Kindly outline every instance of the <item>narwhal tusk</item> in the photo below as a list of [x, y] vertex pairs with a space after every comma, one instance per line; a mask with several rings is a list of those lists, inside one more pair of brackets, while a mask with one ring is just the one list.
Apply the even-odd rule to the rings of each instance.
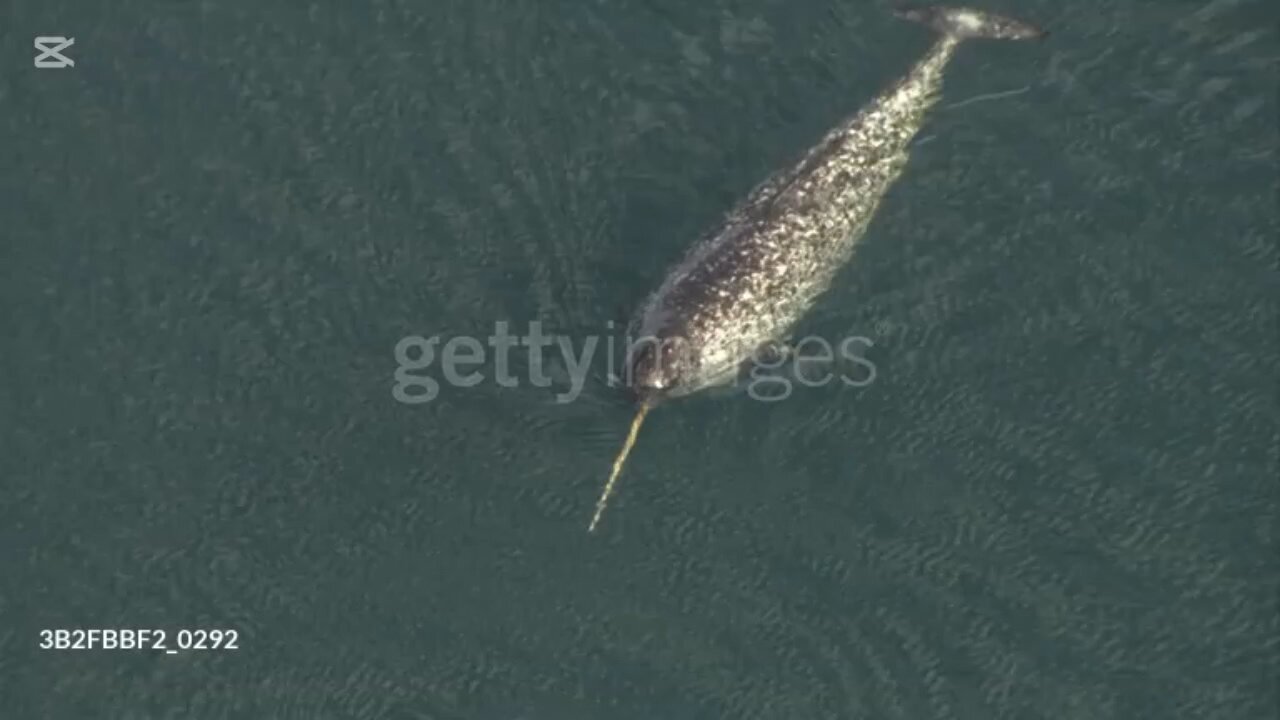
[[627, 457], [634, 445], [644, 419], [650, 408], [650, 404], [642, 404], [639, 409], [632, 423], [629, 433], [621, 450], [615, 459], [610, 476], [598, 501], [588, 531], [594, 532], [604, 512]]

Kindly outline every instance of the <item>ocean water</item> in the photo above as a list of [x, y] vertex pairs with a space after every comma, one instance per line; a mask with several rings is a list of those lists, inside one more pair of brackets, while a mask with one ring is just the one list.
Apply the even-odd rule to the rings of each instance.
[[[430, 402], [396, 401], [396, 345], [406, 336], [487, 338], [501, 321], [520, 334], [535, 324], [579, 350], [618, 326], [684, 250], [744, 193], [904, 71], [929, 45], [929, 31], [891, 18], [885, 3], [763, 0], [372, 0], [368, 2], [16, 2], [0, 17], [0, 214], [0, 715], [9, 718], [350, 718], [354, 720], [654, 720], [882, 718], [1273, 719], [1280, 701], [1277, 264], [1280, 30], [1274, 8], [1260, 0], [979, 3], [1048, 26], [1045, 43], [970, 43], [951, 65], [943, 98], [851, 264], [799, 330], [803, 336], [867, 338], [873, 382], [797, 388], [781, 402], [710, 392], [654, 411], [598, 533], [585, 526], [633, 412], [600, 358], [571, 402], [557, 345], [547, 349], [549, 386], [539, 386], [527, 352], [512, 352], [513, 388], [500, 385], [491, 358], [473, 387], [450, 385], [438, 363], [420, 372], [439, 381]], [[56, 649], [58, 629], [164, 629], [168, 650]], [[34, 68], [35, 36], [74, 36], [72, 68]], [[186, 649], [205, 630], [235, 632], [236, 649]]]

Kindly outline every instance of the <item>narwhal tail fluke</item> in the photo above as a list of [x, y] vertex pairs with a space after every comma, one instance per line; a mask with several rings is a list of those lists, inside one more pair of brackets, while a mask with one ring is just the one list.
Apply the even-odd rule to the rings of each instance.
[[615, 459], [610, 476], [597, 503], [593, 517], [588, 528], [588, 532], [594, 532], [602, 517], [627, 458], [636, 441], [640, 428], [651, 406], [647, 404], [641, 404], [633, 421], [625, 443]]
[[928, 25], [940, 33], [960, 39], [981, 38], [1027, 40], [1041, 39], [1047, 36], [1048, 32], [1031, 24], [999, 14], [968, 8], [934, 5], [921, 7], [901, 6], [893, 11], [899, 17]]

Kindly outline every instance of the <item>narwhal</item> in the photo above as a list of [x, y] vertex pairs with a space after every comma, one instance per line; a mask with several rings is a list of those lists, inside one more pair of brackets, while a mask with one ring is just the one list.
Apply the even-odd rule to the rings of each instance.
[[639, 407], [590, 522], [589, 531], [596, 530], [647, 412], [663, 401], [733, 380], [753, 354], [781, 340], [829, 286], [837, 271], [849, 260], [889, 187], [903, 173], [911, 144], [940, 93], [944, 70], [963, 41], [974, 38], [1039, 39], [1048, 34], [1039, 28], [1011, 18], [969, 8], [934, 6], [895, 9], [895, 15], [931, 26], [940, 37], [910, 70], [860, 111], [831, 129], [798, 163], [767, 178], [727, 215], [723, 223], [696, 243], [637, 312], [627, 333], [634, 341], [628, 352], [626, 379]]

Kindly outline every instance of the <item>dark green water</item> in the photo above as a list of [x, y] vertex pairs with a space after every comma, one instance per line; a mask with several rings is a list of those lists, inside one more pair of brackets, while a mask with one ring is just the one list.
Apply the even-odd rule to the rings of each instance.
[[[960, 52], [922, 142], [849, 267], [802, 332], [870, 337], [877, 380], [864, 388], [801, 389], [783, 403], [707, 395], [663, 408], [650, 419], [599, 534], [584, 529], [631, 414], [623, 398], [596, 380], [573, 403], [555, 403], [553, 387], [443, 387], [434, 402], [407, 406], [392, 399], [395, 345], [404, 335], [488, 336], [499, 319], [583, 339], [637, 304], [694, 238], [755, 183], [906, 68], [928, 45], [928, 31], [893, 20], [880, 5], [829, 0], [440, 1], [87, 3], [18, 1], [0, 17], [0, 371], [0, 714], [7, 718], [319, 718], [457, 720], [928, 718], [1273, 718], [1277, 709], [1277, 443], [1277, 93], [1280, 38], [1275, 10], [1261, 1], [983, 4], [1047, 24], [1055, 34], [1043, 45], [976, 43]], [[240, 649], [183, 653], [39, 650], [42, 628], [163, 628], [235, 628]], [[73, 69], [34, 69], [33, 36], [73, 35]]]

